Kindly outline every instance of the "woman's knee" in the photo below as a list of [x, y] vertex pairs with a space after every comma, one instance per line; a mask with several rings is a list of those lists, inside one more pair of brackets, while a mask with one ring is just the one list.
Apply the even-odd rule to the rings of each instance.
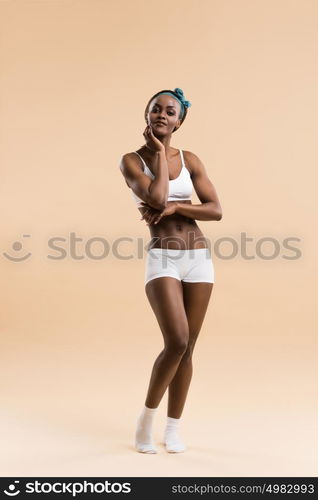
[[196, 341], [196, 338], [188, 341], [187, 347], [182, 357], [182, 361], [191, 361], [192, 359], [193, 352]]
[[179, 356], [183, 356], [187, 349], [188, 345], [188, 338], [185, 334], [184, 336], [180, 336], [171, 338], [171, 336], [165, 343], [165, 349], [166, 353]]

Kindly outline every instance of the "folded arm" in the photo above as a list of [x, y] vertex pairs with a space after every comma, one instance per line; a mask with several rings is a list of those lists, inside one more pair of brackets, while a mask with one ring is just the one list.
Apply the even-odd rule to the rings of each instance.
[[184, 150], [185, 158], [191, 170], [191, 177], [194, 188], [201, 203], [197, 205], [177, 202], [176, 213], [183, 215], [187, 217], [199, 220], [216, 220], [218, 221], [222, 219], [222, 209], [214, 186], [208, 176], [205, 168], [202, 162], [195, 154]]
[[138, 160], [137, 155], [130, 153], [123, 155], [120, 164], [120, 169], [125, 178], [127, 186], [132, 189], [135, 194], [150, 206], [158, 210], [162, 210], [166, 207], [169, 189], [169, 178], [167, 162], [164, 150], [156, 153], [155, 172], [155, 177], [153, 180], [140, 169], [140, 159]]

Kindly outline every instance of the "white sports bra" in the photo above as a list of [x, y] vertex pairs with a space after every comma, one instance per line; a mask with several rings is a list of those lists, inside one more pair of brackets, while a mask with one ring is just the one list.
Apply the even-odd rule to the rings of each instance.
[[[183, 153], [181, 149], [179, 149], [180, 154], [182, 163], [182, 167], [180, 172], [177, 178], [169, 180], [169, 191], [167, 201], [173, 201], [190, 200], [192, 195], [193, 185], [190, 174], [189, 170], [185, 166], [184, 162]], [[153, 179], [155, 178], [143, 159], [137, 151], [133, 151], [141, 158], [144, 166], [144, 173]], [[137, 204], [137, 207], [141, 206], [142, 199], [140, 198], [131, 190], [132, 195], [135, 200]]]

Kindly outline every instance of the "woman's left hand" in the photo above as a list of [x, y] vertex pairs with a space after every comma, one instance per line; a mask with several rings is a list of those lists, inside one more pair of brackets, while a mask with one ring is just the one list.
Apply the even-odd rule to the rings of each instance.
[[143, 214], [142, 220], [143, 219], [147, 220], [147, 225], [156, 224], [164, 217], [175, 213], [177, 208], [177, 202], [167, 202], [169, 203], [165, 209], [161, 211], [161, 212], [148, 205], [146, 202], [141, 202], [142, 206], [149, 209]]

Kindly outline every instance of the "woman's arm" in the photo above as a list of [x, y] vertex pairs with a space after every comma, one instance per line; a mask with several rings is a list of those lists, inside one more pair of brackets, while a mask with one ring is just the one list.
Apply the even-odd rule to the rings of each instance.
[[[149, 192], [155, 199], [159, 200], [159, 202], [164, 209], [166, 207], [169, 190], [169, 174], [167, 161], [164, 147], [163, 149], [155, 153], [155, 166], [154, 173], [155, 179], [151, 183], [149, 188]], [[153, 208], [157, 208], [155, 205]]]
[[222, 209], [215, 188], [209, 178], [202, 162], [195, 154], [188, 151], [184, 151], [184, 156], [190, 168], [192, 182], [196, 192], [202, 204], [196, 205], [179, 202], [176, 203], [176, 208], [175, 212], [187, 217], [199, 220], [222, 220]]
[[166, 207], [169, 189], [169, 176], [167, 162], [164, 148], [162, 151], [156, 152], [154, 179], [152, 180], [148, 175], [144, 174], [140, 168], [139, 161], [134, 153], [128, 153], [123, 156], [120, 163], [120, 169], [126, 180], [127, 185], [132, 189], [135, 194], [150, 206], [158, 210], [162, 210]]
[[175, 212], [186, 217], [198, 220], [221, 220], [222, 216], [222, 212], [220, 212], [215, 203], [216, 202], [206, 202], [198, 205], [182, 203], [183, 202], [176, 202], [176, 208]]
[[165, 153], [165, 147], [157, 137], [153, 133], [152, 127], [149, 122], [143, 133], [147, 145], [155, 154], [155, 165], [154, 180], [152, 180], [145, 174], [141, 171], [138, 165], [134, 154], [128, 153], [121, 158], [120, 169], [126, 180], [127, 185], [131, 188], [136, 195], [153, 208], [160, 210], [164, 210], [167, 205], [167, 201], [169, 190], [169, 174], [167, 161]]

